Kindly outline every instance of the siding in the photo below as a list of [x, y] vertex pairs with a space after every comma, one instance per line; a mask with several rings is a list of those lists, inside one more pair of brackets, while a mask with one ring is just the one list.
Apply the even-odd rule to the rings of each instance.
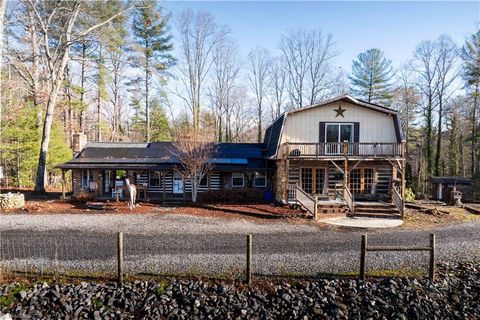
[[[333, 102], [333, 103], [290, 114], [288, 114], [286, 120], [281, 142], [319, 142], [320, 136], [320, 122], [349, 122], [351, 123], [358, 122], [360, 130], [358, 140], [360, 142], [374, 142], [393, 143], [398, 142], [395, 130], [394, 117], [388, 114], [373, 110], [360, 106], [344, 102]], [[345, 108], [344, 116], [335, 118], [336, 114], [335, 110], [341, 105], [343, 110]]]

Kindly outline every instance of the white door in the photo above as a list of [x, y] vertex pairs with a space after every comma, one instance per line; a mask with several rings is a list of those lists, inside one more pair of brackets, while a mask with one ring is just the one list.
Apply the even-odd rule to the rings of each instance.
[[183, 194], [184, 192], [184, 183], [183, 176], [178, 172], [174, 172], [173, 175], [173, 194]]

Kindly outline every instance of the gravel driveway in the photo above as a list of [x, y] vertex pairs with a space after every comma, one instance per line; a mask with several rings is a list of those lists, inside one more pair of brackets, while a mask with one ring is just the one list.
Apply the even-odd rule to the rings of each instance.
[[[121, 231], [125, 232], [126, 262], [127, 273], [199, 273], [203, 274], [238, 273], [244, 268], [245, 234], [253, 234], [255, 272], [262, 274], [309, 274], [357, 271], [359, 264], [360, 235], [366, 232], [369, 236], [369, 245], [428, 245], [429, 233], [434, 232], [437, 237], [437, 258], [444, 261], [480, 259], [480, 220], [462, 224], [449, 225], [427, 230], [397, 229], [360, 230], [356, 229], [342, 229], [302, 222], [272, 221], [212, 218], [175, 214], [122, 215], [116, 214], [82, 214], [72, 215], [55, 214], [51, 215], [3, 215], [0, 227], [0, 260], [3, 265], [14, 269], [35, 270], [47, 270], [53, 268], [68, 270], [115, 271], [116, 232]], [[424, 269], [428, 263], [428, 253], [369, 253], [368, 266], [369, 270], [392, 268]]]

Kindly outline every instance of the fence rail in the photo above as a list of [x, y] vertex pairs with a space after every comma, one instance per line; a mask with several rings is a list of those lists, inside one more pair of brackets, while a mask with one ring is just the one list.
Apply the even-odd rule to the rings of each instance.
[[360, 267], [360, 279], [364, 281], [366, 276], [366, 262], [367, 252], [392, 251], [427, 251], [430, 253], [429, 260], [429, 269], [428, 276], [431, 281], [433, 281], [435, 277], [435, 234], [430, 234], [430, 246], [420, 246], [416, 247], [404, 246], [367, 246], [367, 235], [362, 235], [362, 236], [361, 244]]
[[[322, 157], [343, 156], [345, 155], [344, 142], [330, 142], [318, 143], [296, 142], [286, 142], [287, 156], [290, 158], [313, 158]], [[402, 157], [402, 143], [391, 143], [369, 142], [348, 142], [346, 150], [348, 156], [361, 157]]]

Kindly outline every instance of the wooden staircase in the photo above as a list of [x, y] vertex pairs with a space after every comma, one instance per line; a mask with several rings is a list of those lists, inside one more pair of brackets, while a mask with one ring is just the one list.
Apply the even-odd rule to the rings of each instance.
[[401, 219], [401, 213], [397, 208], [395, 204], [391, 203], [381, 202], [355, 202], [355, 209], [353, 213], [348, 213], [347, 216], [352, 217], [382, 218], [393, 219]]

